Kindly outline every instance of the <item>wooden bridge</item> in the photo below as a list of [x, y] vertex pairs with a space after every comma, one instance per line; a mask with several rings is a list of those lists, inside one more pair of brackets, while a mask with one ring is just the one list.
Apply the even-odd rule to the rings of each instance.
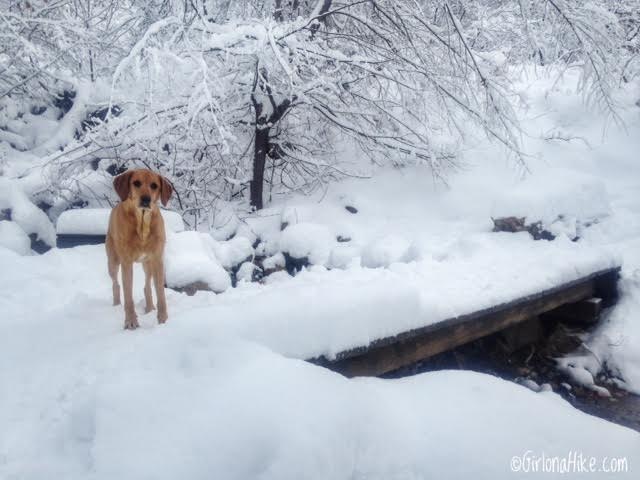
[[349, 377], [360, 376], [378, 376], [417, 362], [475, 340], [517, 325], [543, 314], [548, 314], [563, 318], [572, 318], [584, 322], [593, 322], [598, 316], [602, 307], [611, 306], [617, 298], [617, 283], [621, 267], [615, 267], [593, 273], [589, 275], [544, 291], [476, 312], [449, 319], [391, 337], [384, 338], [374, 341], [370, 345], [340, 352], [331, 360], [324, 357], [308, 359], [313, 363], [323, 366]]

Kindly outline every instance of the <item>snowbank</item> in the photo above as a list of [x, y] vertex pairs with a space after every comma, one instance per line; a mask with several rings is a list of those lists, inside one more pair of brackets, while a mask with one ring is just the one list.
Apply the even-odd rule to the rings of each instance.
[[20, 255], [28, 255], [31, 251], [31, 240], [17, 223], [10, 221], [2, 220], [4, 221], [0, 221], [0, 246], [11, 250]]
[[[85, 208], [77, 209], [67, 210], [60, 215], [56, 224], [56, 230], [58, 234], [75, 234], [98, 235], [106, 235], [108, 229], [109, 217], [112, 209], [102, 208]], [[177, 213], [172, 211], [160, 209], [165, 225], [166, 231], [179, 232], [184, 231], [184, 224], [181, 216]]]

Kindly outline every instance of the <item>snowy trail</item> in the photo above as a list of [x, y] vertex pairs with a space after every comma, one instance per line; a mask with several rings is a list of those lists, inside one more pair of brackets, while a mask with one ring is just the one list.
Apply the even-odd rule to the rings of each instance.
[[[553, 393], [537, 393], [490, 376], [468, 372], [437, 372], [400, 380], [360, 379], [348, 380], [332, 372], [282, 355], [243, 337], [245, 332], [210, 316], [212, 303], [220, 302], [241, 312], [254, 287], [227, 297], [201, 294], [191, 297], [168, 291], [172, 315], [167, 325], [157, 327], [153, 313], [141, 317], [142, 328], [134, 332], [123, 332], [121, 308], [110, 306], [110, 287], [100, 247], [84, 247], [23, 258], [1, 249], [0, 307], [3, 335], [0, 339], [0, 479], [84, 478], [228, 478], [318, 479], [363, 478], [509, 478], [512, 455], [535, 454], [566, 456], [570, 450], [597, 457], [627, 457], [632, 474], [640, 463], [640, 434], [577, 411]], [[140, 299], [142, 275], [136, 270], [136, 299]], [[299, 309], [305, 308], [306, 297], [298, 297]]]

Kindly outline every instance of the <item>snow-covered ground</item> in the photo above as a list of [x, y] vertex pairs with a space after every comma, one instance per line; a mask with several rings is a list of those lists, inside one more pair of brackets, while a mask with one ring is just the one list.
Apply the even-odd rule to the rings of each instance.
[[[123, 332], [121, 307], [110, 306], [110, 287], [101, 246], [90, 246], [25, 257], [0, 249], [4, 274], [0, 280], [2, 322], [0, 378], [0, 477], [4, 479], [221, 478], [325, 479], [356, 478], [508, 478], [513, 456], [567, 456], [572, 450], [598, 459], [627, 457], [631, 470], [640, 463], [640, 434], [577, 411], [554, 393], [535, 393], [523, 387], [483, 374], [448, 371], [425, 374], [401, 380], [350, 379], [285, 355], [250, 338], [253, 333], [236, 327], [249, 317], [262, 318], [271, 314], [252, 288], [240, 288], [218, 296], [199, 292], [194, 298], [168, 290], [171, 320], [158, 327], [153, 313], [141, 316], [141, 330]], [[290, 295], [276, 314], [314, 311], [307, 295]], [[136, 269], [136, 298], [140, 299], [143, 273]], [[272, 301], [284, 300], [273, 284], [273, 290]]]
[[[198, 233], [180, 233], [169, 239], [168, 264], [173, 258], [176, 278], [206, 257], [219, 268], [201, 270], [224, 293], [198, 292], [193, 298], [167, 289], [170, 322], [158, 327], [154, 314], [140, 315], [141, 330], [123, 332], [123, 310], [110, 304], [111, 287], [102, 245], [23, 256], [26, 234], [39, 232], [50, 241], [51, 227], [39, 223], [26, 197], [32, 176], [1, 184], [0, 209], [10, 206], [18, 213], [0, 225], [0, 479], [85, 478], [230, 478], [317, 479], [510, 478], [512, 456], [565, 457], [575, 451], [585, 456], [627, 458], [629, 478], [640, 467], [640, 434], [579, 412], [552, 392], [535, 393], [523, 387], [478, 373], [443, 371], [400, 380], [348, 379], [300, 360], [326, 354], [549, 287], [622, 261], [622, 298], [588, 342], [591, 353], [577, 352], [571, 360], [574, 369], [598, 373], [605, 361], [630, 390], [640, 392], [640, 169], [638, 164], [640, 112], [632, 95], [621, 99], [627, 131], [611, 126], [604, 138], [598, 115], [586, 113], [580, 99], [562, 82], [543, 97], [540, 81], [522, 86], [524, 142], [530, 174], [524, 179], [497, 148], [480, 141], [465, 153], [469, 168], [451, 178], [449, 188], [434, 182], [422, 167], [377, 171], [372, 179], [343, 181], [316, 198], [289, 196], [278, 200], [258, 215], [229, 222], [205, 242]], [[244, 259], [259, 236], [258, 252], [281, 264], [282, 253], [308, 257], [313, 266], [292, 279], [282, 271], [269, 276], [264, 284], [244, 283], [231, 290], [224, 270]], [[553, 242], [533, 242], [527, 234], [491, 233], [491, 216], [522, 215], [559, 235]], [[143, 274], [136, 268], [134, 297], [141, 303]], [[20, 166], [15, 162], [7, 170], [19, 176]], [[232, 242], [219, 241], [236, 232]], [[201, 256], [192, 248], [202, 242]], [[602, 471], [590, 478], [608, 478]]]

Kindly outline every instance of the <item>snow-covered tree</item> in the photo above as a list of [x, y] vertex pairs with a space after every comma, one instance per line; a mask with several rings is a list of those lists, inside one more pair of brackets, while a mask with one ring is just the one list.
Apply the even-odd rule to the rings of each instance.
[[510, 88], [514, 65], [535, 64], [558, 72], [579, 67], [587, 100], [615, 116], [614, 87], [637, 72], [639, 7], [629, 0], [583, 2], [578, 0], [396, 0], [271, 0], [253, 1], [201, 0], [185, 2], [162, 0], [31, 2], [0, 1], [7, 5], [1, 12], [0, 35], [8, 39], [0, 55], [0, 86], [7, 95], [37, 97], [37, 89], [50, 94], [56, 81], [71, 79], [71, 89], [79, 90], [77, 79], [108, 84], [108, 90], [92, 87], [92, 107], [103, 112], [82, 128], [82, 115], [75, 119], [77, 138], [69, 137], [61, 152], [50, 151], [52, 178], [64, 181], [87, 169], [107, 169], [112, 174], [132, 163], [164, 171], [175, 183], [179, 206], [193, 225], [206, 221], [216, 200], [248, 199], [254, 208], [262, 208], [265, 198], [281, 191], [310, 190], [341, 176], [362, 173], [344, 160], [357, 154], [377, 163], [427, 163], [436, 178], [443, 178], [460, 164], [459, 150], [463, 137], [482, 133], [502, 145], [519, 161], [523, 162]]

